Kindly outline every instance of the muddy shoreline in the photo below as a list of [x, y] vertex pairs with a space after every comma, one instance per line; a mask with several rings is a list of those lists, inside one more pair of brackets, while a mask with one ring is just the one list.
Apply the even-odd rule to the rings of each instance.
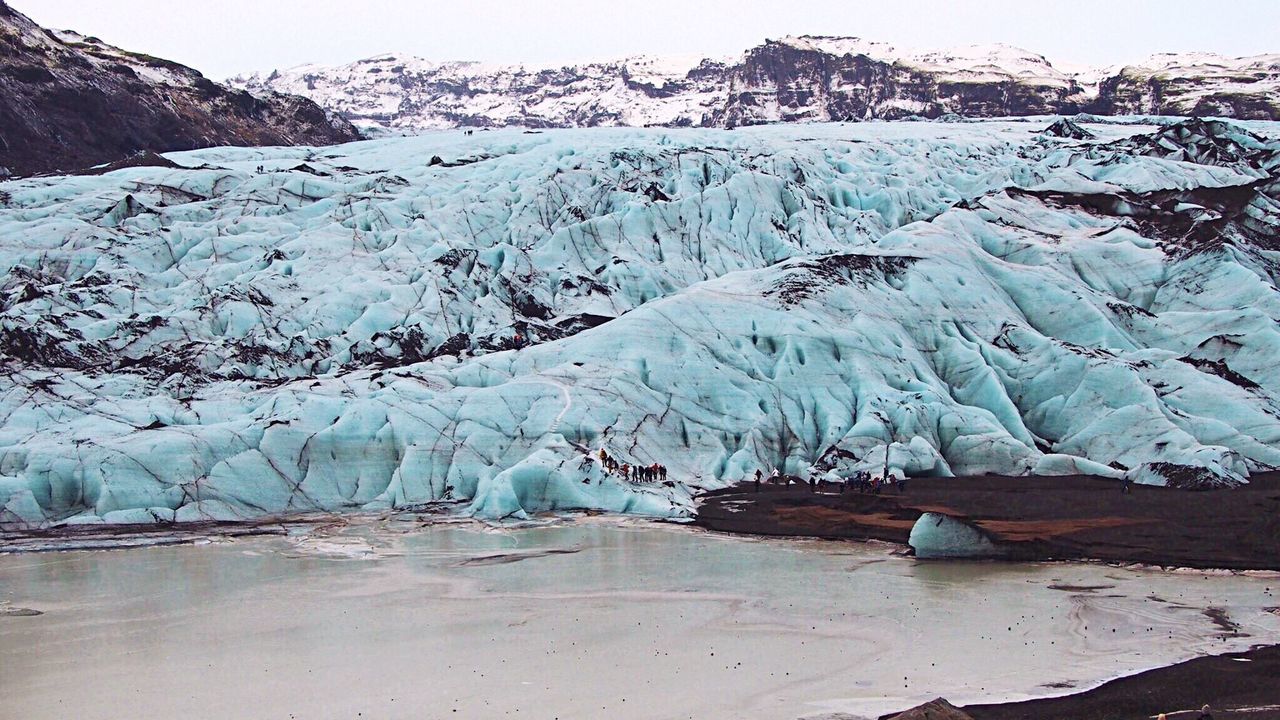
[[737, 534], [885, 541], [906, 545], [914, 522], [925, 512], [941, 513], [977, 527], [1014, 561], [1086, 560], [1201, 569], [1280, 570], [1280, 473], [1256, 474], [1249, 484], [1238, 489], [1198, 491], [1136, 485], [1126, 495], [1118, 481], [1086, 476], [1028, 477], [913, 478], [902, 494], [891, 488], [878, 495], [844, 492], [834, 485], [763, 485], [758, 493], [750, 483], [703, 494], [694, 523], [706, 529]]
[[[1113, 718], [1150, 718], [1164, 712], [1170, 720], [1196, 719], [1203, 704], [1210, 705], [1215, 718], [1247, 718], [1251, 720], [1280, 720], [1280, 645], [1256, 647], [1248, 651], [1206, 656], [1116, 679], [1087, 691], [1063, 696], [1008, 703], [971, 705], [958, 708], [962, 714], [951, 715], [949, 720], [962, 720], [966, 716], [975, 720], [1109, 720]], [[894, 718], [897, 712], [883, 717]]]

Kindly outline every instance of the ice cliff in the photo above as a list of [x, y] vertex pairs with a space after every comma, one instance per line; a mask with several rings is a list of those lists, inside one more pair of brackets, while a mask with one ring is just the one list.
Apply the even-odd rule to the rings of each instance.
[[[166, 155], [177, 167], [132, 167], [93, 177], [38, 178], [0, 183], [0, 525], [252, 518], [290, 511], [405, 508], [448, 499], [485, 518], [582, 507], [654, 515], [683, 515], [697, 489], [734, 482], [761, 466], [801, 475], [880, 467], [886, 450], [898, 474], [1091, 473], [1186, 485], [1239, 483], [1254, 469], [1280, 467], [1280, 295], [1277, 291], [1277, 125], [1191, 121], [1166, 127], [1085, 125], [1093, 139], [1071, 140], [1035, 132], [1048, 123], [864, 123], [715, 130], [610, 129], [429, 135], [318, 148], [211, 149]], [[668, 484], [633, 484], [603, 473], [590, 455], [602, 447], [624, 462], [668, 465]]]

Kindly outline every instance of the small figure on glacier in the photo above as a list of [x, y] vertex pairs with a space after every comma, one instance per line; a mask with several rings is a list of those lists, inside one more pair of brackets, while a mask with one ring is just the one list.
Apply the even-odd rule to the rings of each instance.
[[770, 477], [770, 484], [778, 484], [784, 481], [783, 480], [780, 471], [776, 468], [774, 468]]
[[1211, 709], [1209, 705], [1205, 704], [1202, 708], [1197, 720], [1213, 720], [1213, 717], [1211, 713]]
[[757, 468], [754, 475], [754, 486], [755, 492], [759, 493], [761, 490], [761, 483], [763, 475], [761, 469]]
[[1121, 490], [1122, 494], [1131, 494], [1131, 489], [1132, 481], [1130, 477], [1126, 474], [1122, 479]]
[[665, 465], [659, 465], [659, 480], [666, 483], [667, 477], [667, 469]]
[[620, 473], [623, 480], [629, 480], [631, 467], [629, 464], [622, 464]]

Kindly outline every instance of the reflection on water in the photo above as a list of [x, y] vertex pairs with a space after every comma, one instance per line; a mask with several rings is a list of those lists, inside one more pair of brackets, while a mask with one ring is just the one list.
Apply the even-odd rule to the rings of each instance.
[[[7, 714], [25, 718], [296, 717], [301, 718], [436, 717], [791, 718], [842, 711], [870, 716], [941, 695], [957, 701], [1054, 693], [1063, 682], [1079, 686], [1205, 652], [1225, 651], [1280, 638], [1280, 619], [1268, 612], [1277, 578], [1129, 570], [1098, 565], [921, 563], [874, 545], [727, 538], [668, 526], [585, 519], [550, 526], [495, 530], [471, 524], [372, 523], [296, 535], [117, 551], [0, 555], [0, 607], [42, 610], [38, 617], [0, 613], [0, 692]], [[1221, 607], [1240, 630], [1228, 633], [1203, 611]]]

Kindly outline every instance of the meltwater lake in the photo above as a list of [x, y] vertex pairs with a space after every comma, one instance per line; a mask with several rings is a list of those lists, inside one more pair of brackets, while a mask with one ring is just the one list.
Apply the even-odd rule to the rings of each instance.
[[887, 545], [728, 537], [673, 525], [581, 516], [545, 524], [498, 528], [468, 521], [425, 524], [404, 518], [350, 519], [329, 525], [296, 527], [287, 535], [212, 539], [201, 544], [0, 554], [0, 694], [8, 717], [35, 719], [244, 718], [777, 718], [872, 717], [942, 695], [958, 704], [1074, 692], [1112, 678], [1195, 656], [1280, 642], [1280, 575], [1158, 570], [1093, 564], [920, 562]]

